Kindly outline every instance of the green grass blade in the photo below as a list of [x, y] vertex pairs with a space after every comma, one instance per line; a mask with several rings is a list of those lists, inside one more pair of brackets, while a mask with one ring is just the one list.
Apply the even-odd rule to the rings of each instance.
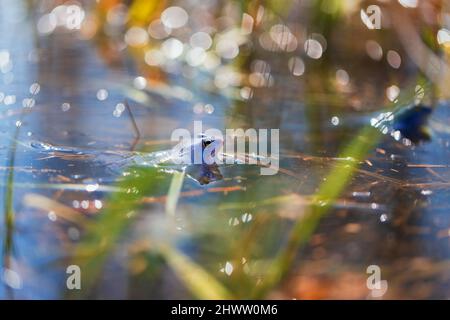
[[[264, 284], [260, 288], [255, 290], [254, 295], [257, 298], [263, 297], [273, 286], [280, 282], [289, 270], [297, 254], [299, 248], [308, 241], [316, 229], [322, 217], [326, 215], [331, 205], [338, 198], [353, 176], [361, 161], [363, 161], [370, 152], [379, 142], [383, 135], [380, 131], [370, 125], [366, 125], [356, 136], [342, 152], [339, 156], [341, 158], [348, 158], [354, 160], [343, 163], [340, 163], [330, 171], [326, 178], [313, 198], [313, 202], [309, 207], [305, 215], [295, 223], [289, 236], [287, 244], [276, 257], [272, 264], [269, 267]], [[410, 104], [416, 95], [414, 93], [415, 83], [412, 88], [405, 90], [405, 94], [397, 100], [393, 107], [395, 113], [400, 107]], [[428, 85], [419, 80], [423, 87], [429, 89]]]
[[169, 266], [174, 270], [176, 274], [190, 292], [198, 299], [213, 299], [217, 300], [232, 299], [231, 293], [213, 276], [200, 266], [181, 253], [174, 249], [167, 246], [164, 246], [159, 248], [161, 253], [164, 256]]
[[85, 235], [75, 249], [75, 257], [72, 263], [80, 267], [82, 274], [82, 289], [80, 293], [76, 292], [70, 294], [81, 295], [83, 298], [89, 294], [96, 282], [105, 261], [133, 220], [133, 212], [139, 209], [141, 202], [140, 200], [142, 196], [152, 193], [160, 186], [161, 179], [161, 173], [155, 168], [136, 168], [128, 170], [133, 172], [132, 176], [122, 181], [118, 184], [118, 188], [127, 192], [119, 192], [112, 194], [107, 206], [93, 226], [87, 229]]
[[184, 179], [185, 174], [184, 171], [182, 172], [175, 172], [173, 175], [167, 196], [166, 201], [166, 214], [170, 216], [174, 216], [175, 214], [176, 208], [182, 187]]

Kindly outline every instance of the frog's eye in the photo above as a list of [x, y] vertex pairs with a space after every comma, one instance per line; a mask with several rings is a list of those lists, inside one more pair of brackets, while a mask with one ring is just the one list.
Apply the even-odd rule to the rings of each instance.
[[206, 139], [204, 139], [203, 142], [203, 147], [205, 147], [211, 144], [212, 142], [212, 140]]

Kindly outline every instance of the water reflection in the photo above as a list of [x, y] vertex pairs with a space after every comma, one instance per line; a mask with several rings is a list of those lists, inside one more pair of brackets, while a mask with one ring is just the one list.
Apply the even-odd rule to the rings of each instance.
[[[365, 24], [335, 23], [359, 15], [359, 9], [340, 7], [325, 10], [321, 0], [307, 4], [290, 0], [285, 8], [275, 3], [265, 6], [254, 0], [242, 8], [235, 1], [194, 3], [175, 1], [169, 5], [150, 1], [79, 3], [69, 11], [81, 13], [72, 26], [66, 25], [69, 3], [0, 1], [0, 77], [1, 134], [0, 153], [5, 160], [1, 167], [3, 219], [0, 224], [2, 252], [0, 298], [54, 298], [71, 297], [65, 285], [67, 266], [80, 256], [89, 230], [108, 230], [97, 239], [87, 261], [101, 257], [102, 272], [83, 270], [87, 284], [92, 276], [93, 289], [81, 296], [97, 298], [175, 298], [198, 297], [183, 280], [183, 270], [206, 270], [235, 297], [330, 298], [367, 298], [366, 269], [369, 264], [380, 265], [389, 284], [386, 298], [448, 298], [449, 224], [448, 213], [449, 157], [448, 102], [439, 102], [434, 88], [417, 85], [420, 72], [394, 38], [385, 40], [367, 32]], [[280, 132], [280, 172], [275, 176], [260, 176], [260, 167], [234, 164], [219, 166], [189, 166], [186, 171], [188, 179], [178, 180], [170, 169], [152, 172], [142, 184], [128, 185], [126, 179], [143, 173], [124, 164], [139, 150], [150, 154], [171, 148], [170, 133], [177, 128], [193, 129], [195, 120], [201, 120], [205, 128], [278, 128]], [[268, 264], [284, 249], [292, 230], [313, 205], [331, 207], [304, 247], [291, 250], [301, 256], [287, 267], [286, 277], [262, 295], [258, 290], [268, 282]], [[361, 163], [338, 154], [372, 121], [385, 134]], [[340, 197], [330, 202], [314, 199], [332, 169], [355, 165], [355, 172]], [[394, 117], [380, 106], [399, 102], [412, 82], [412, 99], [432, 107]], [[416, 138], [425, 125], [431, 130], [430, 141], [419, 143]], [[336, 36], [333, 30], [362, 34], [358, 41]], [[445, 43], [444, 28], [436, 29], [438, 44]], [[112, 238], [113, 246], [104, 258], [102, 249]], [[104, 220], [105, 213], [118, 209], [120, 214]], [[141, 205], [131, 209], [125, 206], [130, 198]], [[166, 208], [175, 205], [175, 211]]]

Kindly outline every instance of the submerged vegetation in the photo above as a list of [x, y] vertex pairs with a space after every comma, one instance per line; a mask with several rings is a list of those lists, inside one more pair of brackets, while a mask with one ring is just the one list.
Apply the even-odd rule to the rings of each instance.
[[[450, 43], [450, 9], [444, 1], [378, 1], [380, 27], [367, 9], [371, 3], [364, 1], [259, 1], [189, 1], [109, 0], [72, 2], [5, 1], [0, 14], [21, 32], [17, 39], [7, 35], [0, 40], [0, 95], [4, 164], [1, 168], [4, 218], [0, 225], [2, 249], [1, 298], [107, 298], [288, 299], [333, 298], [449, 298], [449, 241], [450, 141], [448, 92]], [[254, 155], [248, 147], [232, 162], [210, 166], [173, 164], [165, 150], [173, 150], [172, 132], [178, 128], [192, 129], [195, 121], [201, 121], [205, 129], [231, 129], [279, 129], [279, 155]], [[380, 266], [389, 286], [376, 293], [365, 285], [370, 265]], [[66, 282], [71, 264], [81, 269], [81, 290], [71, 290]], [[261, 168], [271, 156], [280, 162], [277, 175], [261, 175]], [[200, 139], [202, 151], [215, 141]], [[258, 158], [252, 165], [243, 162]]]

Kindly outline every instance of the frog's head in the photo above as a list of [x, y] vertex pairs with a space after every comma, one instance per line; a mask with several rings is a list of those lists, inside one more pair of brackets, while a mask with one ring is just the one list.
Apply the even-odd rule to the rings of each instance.
[[223, 139], [204, 135], [201, 135], [196, 138], [192, 140], [189, 144], [184, 144], [179, 150], [178, 156], [183, 159], [183, 162], [187, 164], [202, 164], [209, 165], [214, 164], [219, 151], [223, 145]]
[[[204, 135], [200, 135], [192, 144], [191, 152], [192, 152], [191, 158], [193, 164], [187, 168], [187, 172], [189, 176], [203, 185], [215, 181], [222, 180], [223, 177], [215, 160], [219, 152], [222, 148], [223, 144], [223, 139]], [[195, 152], [201, 152], [201, 163], [194, 163], [194, 156]]]
[[203, 162], [209, 164], [213, 163], [214, 158], [217, 156], [218, 151], [222, 148], [223, 144], [223, 140], [221, 138], [203, 135], [199, 136], [200, 141], [202, 150], [203, 158]]
[[209, 165], [214, 164], [218, 164], [217, 160], [221, 149], [223, 145], [223, 139], [210, 136], [203, 135], [199, 135], [197, 138], [184, 140], [179, 144], [175, 146], [172, 150], [172, 154], [174, 162], [180, 164], [184, 164], [188, 165], [199, 164]]

